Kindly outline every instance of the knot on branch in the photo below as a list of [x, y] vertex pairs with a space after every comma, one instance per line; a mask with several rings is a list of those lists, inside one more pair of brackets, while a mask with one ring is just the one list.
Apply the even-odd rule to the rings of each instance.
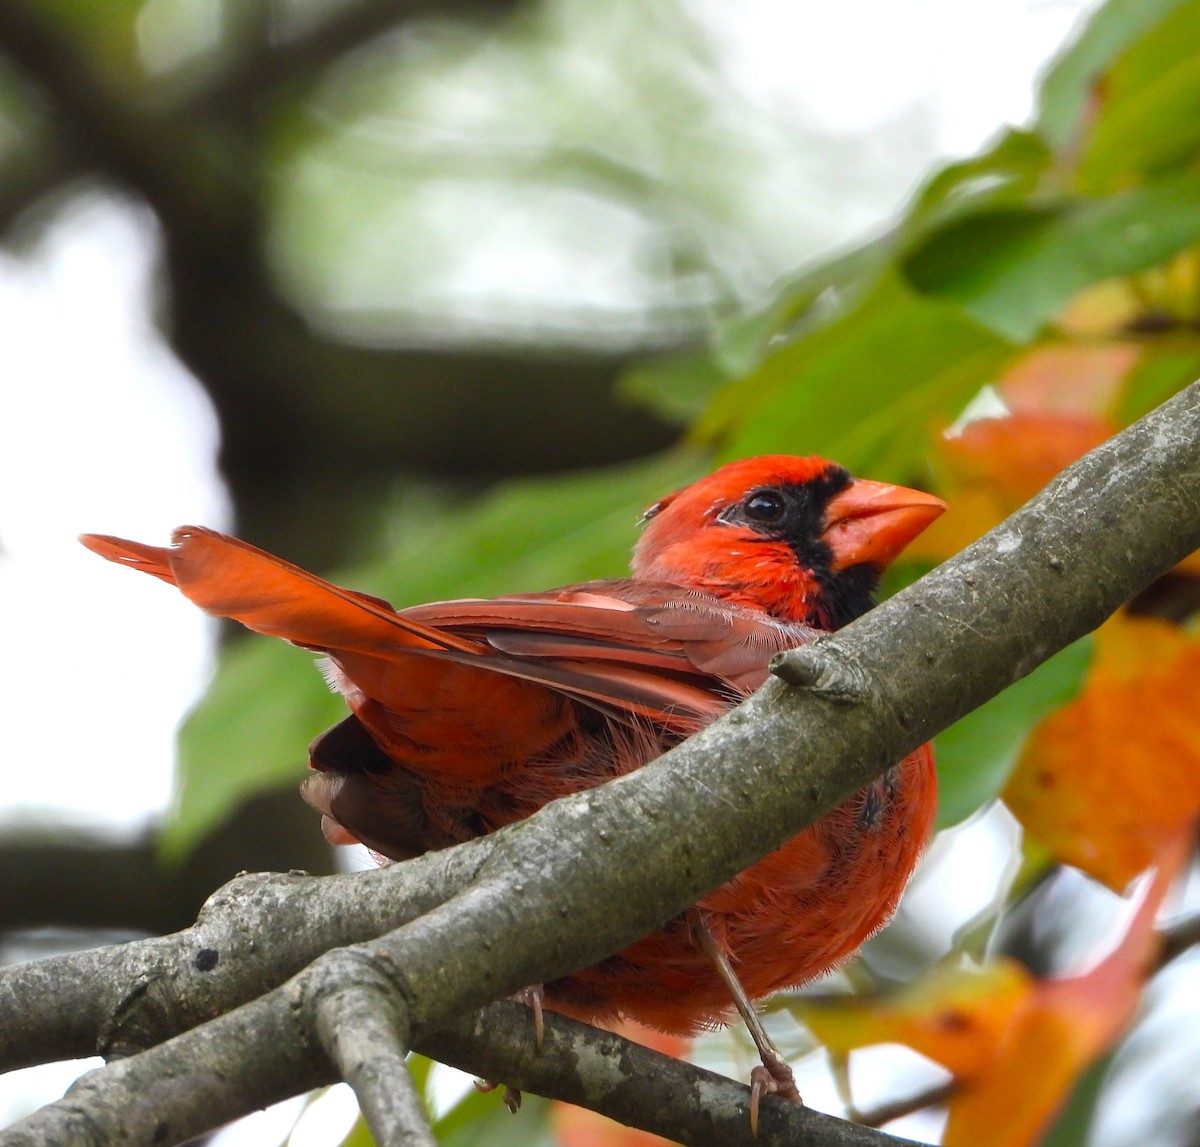
[[134, 976], [99, 1030], [95, 1050], [110, 1061], [134, 1055], [168, 1038], [175, 1033], [174, 1009], [170, 989], [159, 971], [147, 971]]
[[379, 1024], [391, 1030], [392, 1035], [406, 1041], [411, 1022], [411, 1008], [403, 978], [385, 953], [362, 944], [328, 951], [309, 966], [301, 981], [301, 1004], [305, 1028], [336, 1064], [341, 1060], [336, 1048], [348, 1030], [372, 1030]]
[[197, 924], [202, 926], [231, 913], [236, 914], [262, 906], [265, 901], [285, 897], [297, 883], [313, 883], [318, 879], [297, 869], [287, 873], [261, 872], [240, 872], [211, 894], [203, 904], [197, 916]]
[[798, 648], [776, 654], [769, 663], [769, 671], [788, 685], [809, 691], [836, 702], [846, 704], [861, 704], [872, 695], [870, 676], [842, 648], [832, 641], [819, 639]]

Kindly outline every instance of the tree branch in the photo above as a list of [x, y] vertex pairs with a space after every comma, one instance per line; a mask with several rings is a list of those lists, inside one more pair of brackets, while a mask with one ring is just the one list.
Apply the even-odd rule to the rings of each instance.
[[[289, 945], [312, 949], [311, 925], [325, 946], [362, 938], [365, 916], [382, 921], [376, 897], [392, 905], [394, 931], [363, 944], [362, 955], [387, 974], [416, 1045], [467, 1009], [594, 962], [653, 929], [823, 814], [925, 740], [1097, 625], [1122, 602], [1200, 545], [1200, 383], [1193, 386], [1068, 469], [1016, 515], [927, 577], [851, 625], [783, 658], [811, 677], [815, 658], [851, 669], [856, 688], [837, 696], [772, 681], [722, 720], [629, 777], [557, 801], [526, 821], [466, 845], [378, 872], [297, 884], [294, 897], [260, 881], [240, 891], [267, 947], [278, 947], [277, 983], [307, 961], [285, 956]], [[0, 1144], [118, 1142], [123, 1135], [199, 1129], [196, 1119], [248, 1109], [306, 1087], [332, 1069], [297, 1008], [313, 982], [308, 971], [213, 1021], [93, 1074], [61, 1104], [51, 1105], [0, 1137]], [[20, 967], [0, 978], [0, 1062], [13, 1063], [14, 1028], [46, 1023], [71, 1031], [75, 1043], [103, 1027], [102, 1009], [91, 1002], [86, 1019], [68, 1016], [16, 989], [40, 974]], [[63, 957], [52, 978], [75, 975], [80, 1007], [90, 992], [113, 994], [89, 976], [85, 957]], [[181, 1012], [156, 1025], [125, 1024], [134, 1035], [168, 1029], [195, 1006], [168, 992]], [[92, 958], [120, 977], [121, 950]], [[127, 1021], [143, 1006], [124, 980]], [[338, 909], [313, 888], [338, 881]], [[166, 941], [159, 955], [178, 971], [181, 955]], [[269, 969], [243, 941], [240, 952], [265, 975]], [[306, 908], [323, 902], [328, 914], [310, 923]], [[231, 1087], [228, 1064], [250, 1064]], [[190, 1081], [186, 1100], [177, 1093], [180, 1078]]]
[[603, 1030], [546, 1012], [544, 1047], [537, 1049], [528, 1007], [504, 1000], [421, 1038], [418, 1051], [480, 1077], [497, 1078], [494, 1067], [504, 1065], [503, 1080], [513, 1087], [601, 1111], [608, 1117], [681, 1143], [735, 1147], [901, 1147], [912, 1142], [786, 1102], [764, 1102], [757, 1137], [749, 1129], [747, 1086]]
[[324, 840], [312, 831], [312, 813], [295, 798], [295, 791], [270, 790], [250, 797], [176, 866], [164, 861], [154, 834], [132, 841], [115, 841], [97, 833], [62, 831], [51, 841], [39, 832], [12, 831], [0, 835], [0, 932], [46, 928], [123, 930], [158, 935], [188, 926], [212, 891], [242, 871], [303, 869], [320, 873], [331, 873], [333, 859]]
[[308, 80], [341, 57], [379, 36], [421, 18], [444, 20], [499, 19], [515, 8], [515, 0], [351, 0], [333, 6], [333, 12], [322, 16], [294, 34], [265, 39], [236, 54], [236, 59], [189, 99], [189, 108], [192, 112], [211, 110], [241, 111], [289, 83]]

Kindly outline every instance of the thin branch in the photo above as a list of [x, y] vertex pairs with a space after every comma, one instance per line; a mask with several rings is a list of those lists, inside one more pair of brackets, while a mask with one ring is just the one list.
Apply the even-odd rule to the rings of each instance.
[[515, 1088], [600, 1111], [610, 1118], [681, 1143], [707, 1147], [715, 1143], [735, 1147], [911, 1147], [911, 1142], [806, 1108], [771, 1098], [764, 1100], [757, 1137], [751, 1133], [748, 1114], [749, 1089], [743, 1084], [613, 1034], [547, 1011], [543, 1048], [538, 1051], [528, 1007], [504, 1000], [420, 1039], [417, 1050], [474, 1075], [501, 1080]]
[[1157, 963], [1158, 967], [1164, 967], [1185, 952], [1200, 944], [1200, 912], [1188, 915], [1165, 926], [1160, 932], [1161, 940]]
[[[464, 1010], [594, 962], [662, 923], [824, 813], [932, 735], [1095, 626], [1132, 594], [1200, 545], [1200, 384], [1196, 384], [1071, 467], [1007, 522], [917, 584], [848, 627], [809, 645], [806, 660], [828, 653], [841, 665], [852, 665], [868, 699], [855, 704], [773, 680], [736, 710], [656, 762], [607, 786], [561, 799], [519, 825], [415, 863], [440, 883], [433, 907], [368, 945], [375, 959], [382, 957], [416, 1044]], [[93, 1073], [84, 1089], [0, 1137], [5, 1145], [71, 1140], [60, 1132], [89, 1126], [115, 1135], [147, 1110], [172, 1132], [204, 1111], [250, 1110], [331, 1070], [324, 1055], [310, 1055], [296, 1011], [305, 998], [303, 976], [161, 1046]], [[209, 1080], [231, 1063], [251, 1064], [231, 1096]], [[305, 921], [281, 905], [266, 927], [302, 930]], [[403, 864], [395, 874], [360, 874], [403, 882], [412, 870]], [[185, 1101], [171, 1083], [183, 1077], [194, 1085]], [[347, 913], [354, 914], [358, 892], [346, 892]], [[20, 1018], [22, 1000], [9, 1000], [12, 1017]]]
[[319, 981], [312, 990], [310, 1026], [315, 1028], [322, 1046], [342, 1078], [352, 1087], [377, 1147], [437, 1147], [420, 1097], [407, 1066], [403, 1012], [388, 976], [382, 975], [373, 960], [354, 957], [362, 949], [344, 949], [329, 953], [312, 966], [309, 978]]
[[931, 1086], [914, 1094], [878, 1104], [870, 1108], [858, 1112], [856, 1122], [866, 1127], [877, 1128], [897, 1119], [929, 1108], [947, 1103], [958, 1091], [959, 1085], [956, 1080], [949, 1080]]

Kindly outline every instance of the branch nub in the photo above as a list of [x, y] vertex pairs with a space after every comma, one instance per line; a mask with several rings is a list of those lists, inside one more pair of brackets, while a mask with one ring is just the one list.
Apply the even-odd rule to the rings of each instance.
[[819, 639], [801, 647], [777, 654], [769, 662], [769, 671], [788, 685], [815, 693], [834, 702], [857, 705], [867, 701], [873, 694], [869, 677], [861, 667], [833, 642], [827, 639]]

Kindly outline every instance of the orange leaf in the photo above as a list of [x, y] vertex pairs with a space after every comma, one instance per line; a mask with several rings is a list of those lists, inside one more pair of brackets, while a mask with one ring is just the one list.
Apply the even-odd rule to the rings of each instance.
[[618, 1123], [592, 1110], [557, 1101], [550, 1108], [550, 1122], [555, 1138], [556, 1147], [674, 1147], [674, 1142], [648, 1132]]
[[1154, 923], [1165, 894], [1190, 860], [1191, 828], [1189, 824], [1160, 850], [1156, 869], [1119, 944], [1084, 974], [1037, 982], [1016, 961], [1002, 960], [980, 970], [945, 965], [885, 1000], [804, 1001], [798, 1007], [807, 1024], [833, 1054], [845, 1056], [860, 1046], [899, 1041], [939, 1062], [953, 1073], [955, 1086], [943, 1141], [946, 1147], [1033, 1147], [1083, 1071], [1110, 1047], [1131, 1022], [1157, 948]]
[[944, 440], [943, 451], [964, 484], [981, 483], [993, 486], [1003, 497], [1010, 509], [1015, 509], [1035, 494], [1060, 471], [1112, 435], [1116, 427], [1097, 414], [1052, 410], [1019, 410], [1005, 417], [980, 419], [967, 425], [959, 436]]
[[1060, 861], [1079, 867], [1118, 891], [1151, 863], [1157, 849], [1200, 811], [1200, 639], [1161, 619], [1117, 616], [1096, 632], [1096, 653], [1086, 686], [1075, 700], [1043, 721], [1031, 737], [1003, 796], [1016, 817]]
[[1035, 982], [1016, 961], [1000, 960], [982, 969], [945, 964], [886, 999], [841, 998], [831, 1001], [817, 999], [798, 1001], [794, 1008], [817, 1038], [831, 1053], [847, 1055], [855, 1048], [889, 1042], [902, 1043], [940, 1063], [960, 1079], [974, 1079], [988, 1072], [1006, 1035], [1031, 998]]
[[997, 1059], [985, 1076], [966, 1081], [950, 1101], [948, 1122], [943, 1141], [945, 1147], [1027, 1147], [1037, 1142], [1066, 1099], [1079, 1076], [1115, 1042], [1134, 1017], [1157, 944], [1154, 921], [1165, 894], [1191, 858], [1191, 826], [1187, 826], [1160, 849], [1156, 871], [1119, 945], [1085, 974], [1041, 982], [997, 1049]]
[[907, 550], [910, 557], [939, 560], [958, 552], [1028, 500], [1061, 470], [1112, 435], [1118, 429], [1106, 416], [1141, 351], [1132, 343], [1110, 342], [1097, 345], [1061, 344], [1039, 347], [1019, 357], [995, 386], [1010, 413], [969, 423], [960, 432], [939, 437], [936, 448], [944, 476], [943, 493], [951, 508]]
[[948, 510], [905, 549], [905, 557], [916, 561], [940, 562], [958, 553], [1004, 519], [1011, 511], [999, 492], [982, 484], [971, 487], [957, 488], [950, 486], [939, 492], [947, 499]]
[[1097, 344], [1065, 343], [1040, 347], [1019, 358], [1000, 382], [998, 389], [1011, 412], [1065, 413], [1103, 415], [1111, 408], [1120, 390], [1142, 353], [1139, 345], [1128, 342], [1108, 342]]
[[906, 554], [913, 559], [941, 560], [957, 552], [987, 532], [1034, 495], [1062, 469], [1111, 436], [1115, 428], [1097, 414], [1024, 410], [1001, 417], [980, 419], [967, 425], [957, 436], [941, 438], [938, 447], [946, 474], [942, 491], [950, 509], [909, 547]]

